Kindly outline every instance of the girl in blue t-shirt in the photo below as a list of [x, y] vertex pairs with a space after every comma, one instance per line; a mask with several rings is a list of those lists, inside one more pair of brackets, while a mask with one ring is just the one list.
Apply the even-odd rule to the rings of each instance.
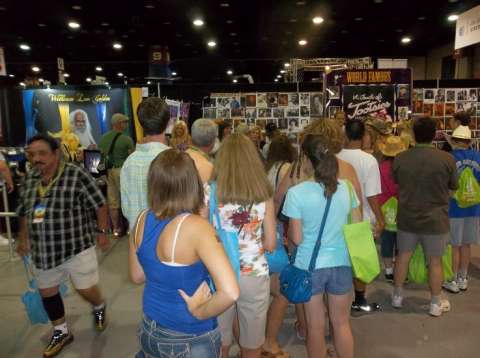
[[312, 299], [304, 305], [307, 324], [307, 348], [309, 357], [322, 357], [326, 355], [326, 348], [324, 336], [324, 320], [326, 308], [323, 299], [323, 294], [328, 294], [328, 310], [333, 330], [334, 343], [338, 355], [342, 357], [353, 357], [353, 339], [349, 322], [352, 293], [352, 274], [351, 265], [342, 229], [347, 222], [349, 213], [352, 212], [353, 222], [362, 220], [358, 199], [345, 180], [337, 180], [338, 172], [338, 162], [334, 153], [330, 152], [319, 136], [308, 135], [302, 145], [302, 151], [309, 160], [306, 165], [312, 165], [313, 177], [289, 189], [284, 205], [283, 214], [289, 217], [289, 238], [298, 245], [294, 265], [302, 269], [308, 269], [320, 228], [321, 222], [328, 198], [332, 198], [312, 278]]

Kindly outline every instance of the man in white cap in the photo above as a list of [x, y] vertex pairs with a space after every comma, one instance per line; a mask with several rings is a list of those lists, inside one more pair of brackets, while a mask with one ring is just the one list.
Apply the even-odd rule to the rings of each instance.
[[104, 134], [100, 141], [99, 146], [103, 154], [107, 159], [107, 198], [113, 229], [114, 237], [120, 237], [123, 232], [123, 227], [121, 218], [120, 179], [120, 172], [124, 162], [134, 149], [134, 144], [132, 139], [123, 133], [128, 127], [128, 119], [124, 114], [116, 113], [111, 117], [112, 130]]
[[[462, 209], [456, 199], [451, 198], [449, 208], [449, 216], [451, 236], [452, 254], [452, 264], [454, 275], [452, 280], [443, 284], [443, 288], [453, 293], [467, 290], [468, 284], [467, 274], [471, 256], [470, 249], [471, 244], [479, 244], [479, 227], [480, 205], [472, 205]], [[454, 131], [451, 137], [452, 154], [455, 159], [458, 177], [465, 169], [470, 168], [478, 184], [480, 180], [480, 152], [471, 149], [472, 133], [468, 126], [459, 125]]]

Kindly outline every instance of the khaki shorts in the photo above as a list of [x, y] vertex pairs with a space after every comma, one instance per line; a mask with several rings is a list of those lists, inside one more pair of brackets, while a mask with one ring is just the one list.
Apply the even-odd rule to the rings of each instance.
[[397, 247], [399, 252], [414, 252], [418, 243], [421, 243], [425, 256], [430, 257], [441, 257], [444, 255], [447, 244], [450, 239], [450, 233], [440, 234], [433, 235], [411, 233], [399, 230], [397, 232]]
[[87, 289], [97, 284], [99, 280], [98, 268], [98, 264], [95, 247], [91, 247], [88, 249], [83, 251], [62, 264], [51, 269], [45, 270], [38, 269], [33, 264], [33, 273], [38, 283], [38, 287], [41, 289], [54, 287], [70, 278], [74, 287], [77, 289]]
[[238, 316], [240, 331], [239, 343], [241, 347], [248, 349], [256, 349], [263, 345], [265, 338], [265, 334], [268, 306], [269, 308], [270, 286], [270, 279], [268, 275], [255, 277], [251, 276], [241, 276], [239, 281], [240, 291], [240, 295], [235, 305], [234, 305], [218, 317], [218, 321], [221, 333], [223, 346], [230, 346], [233, 342], [233, 333], [232, 329], [234, 320], [236, 315]]
[[450, 242], [453, 247], [459, 247], [465, 245], [474, 245], [479, 243], [480, 236], [479, 232], [480, 222], [480, 217], [467, 217], [463, 218], [449, 218], [450, 224], [451, 238]]
[[113, 168], [108, 170], [107, 179], [107, 196], [108, 204], [109, 208], [114, 209], [120, 209], [121, 205], [120, 190], [120, 176], [121, 168]]

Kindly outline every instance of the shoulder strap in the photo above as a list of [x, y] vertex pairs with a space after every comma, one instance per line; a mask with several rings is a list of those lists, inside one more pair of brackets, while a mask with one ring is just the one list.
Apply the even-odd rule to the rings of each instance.
[[314, 270], [321, 243], [321, 237], [322, 237], [325, 226], [327, 216], [330, 208], [332, 197], [329, 197], [327, 200], [326, 206], [322, 220], [318, 237], [312, 255], [309, 267], [309, 271], [312, 272]]
[[121, 135], [123, 133], [117, 133], [112, 142], [109, 148], [107, 155], [110, 155], [112, 152], [115, 144], [117, 140]]
[[278, 182], [280, 173], [283, 166], [284, 166], [285, 162], [282, 162], [279, 167], [276, 174], [275, 183], [275, 187], [274, 189], [276, 190], [278, 186]]
[[[143, 219], [148, 211], [148, 209], [143, 210], [138, 217], [137, 222], [135, 226], [135, 230], [133, 240], [134, 245], [138, 250], [138, 244], [137, 246], [138, 240], [138, 234], [140, 223]], [[145, 226], [145, 221], [144, 224]]]
[[175, 250], [177, 241], [181, 226], [187, 217], [191, 215], [189, 214], [185, 214], [180, 220], [176, 228], [175, 234], [172, 246], [171, 254], [171, 258], [170, 263], [175, 263]]

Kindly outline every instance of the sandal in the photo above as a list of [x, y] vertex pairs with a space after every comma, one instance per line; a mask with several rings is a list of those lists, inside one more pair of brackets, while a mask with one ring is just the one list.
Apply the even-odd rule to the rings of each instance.
[[296, 330], [296, 335], [298, 339], [303, 341], [307, 338], [306, 337], [301, 335], [299, 329], [299, 323], [297, 320], [294, 324], [295, 332]]
[[290, 354], [280, 349], [280, 350], [274, 353], [272, 352], [267, 351], [262, 348], [261, 355], [262, 358], [290, 358]]

